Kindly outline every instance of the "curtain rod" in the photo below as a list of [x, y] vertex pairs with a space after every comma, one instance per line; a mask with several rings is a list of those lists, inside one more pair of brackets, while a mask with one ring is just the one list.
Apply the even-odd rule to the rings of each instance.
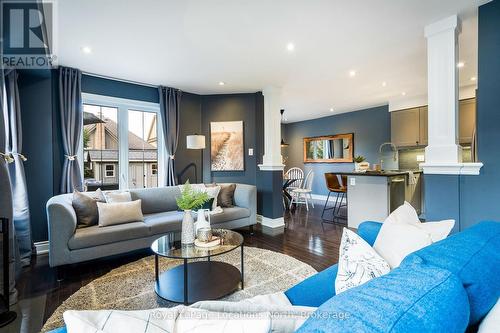
[[140, 85], [148, 87], [157, 88], [160, 86], [158, 85], [149, 84], [145, 83], [131, 80], [117, 78], [99, 74], [92, 73], [84, 71], [82, 71], [82, 74], [85, 75], [101, 78], [111, 80], [118, 81], [131, 84]]

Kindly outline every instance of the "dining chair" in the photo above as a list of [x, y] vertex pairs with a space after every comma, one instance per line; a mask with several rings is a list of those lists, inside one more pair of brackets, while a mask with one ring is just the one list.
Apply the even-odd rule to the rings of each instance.
[[312, 197], [312, 186], [314, 177], [314, 173], [311, 169], [307, 175], [304, 182], [304, 186], [301, 188], [297, 188], [292, 190], [292, 199], [290, 202], [290, 209], [293, 204], [305, 204], [308, 212], [309, 210], [309, 199], [313, 208], [314, 208], [314, 203]]
[[285, 179], [295, 179], [295, 181], [287, 188], [289, 191], [293, 191], [294, 189], [301, 188], [304, 178], [304, 171], [301, 169], [297, 167], [293, 167], [286, 171], [286, 172], [284, 176]]
[[[347, 199], [347, 176], [341, 176], [334, 173], [324, 173], [325, 178], [326, 186], [329, 192], [328, 196], [323, 209], [321, 216], [323, 220], [325, 211], [333, 209], [333, 218], [344, 218], [346, 217], [338, 215], [340, 208], [346, 206], [346, 204], [342, 204], [344, 200], [344, 198]], [[327, 208], [330, 196], [333, 192], [336, 194], [336, 199], [333, 207]]]

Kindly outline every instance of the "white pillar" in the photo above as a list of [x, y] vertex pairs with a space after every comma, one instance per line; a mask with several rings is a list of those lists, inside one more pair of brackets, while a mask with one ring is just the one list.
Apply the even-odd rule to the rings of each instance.
[[282, 108], [281, 99], [281, 89], [276, 87], [268, 87], [263, 90], [264, 100], [264, 148], [263, 163], [259, 165], [260, 170], [283, 170], [284, 166], [282, 163], [281, 152], [281, 118], [280, 109]]
[[455, 164], [461, 162], [461, 148], [458, 144], [458, 71], [457, 67], [458, 53], [458, 34], [460, 29], [457, 16], [454, 15], [425, 27], [425, 36], [427, 40], [428, 66], [428, 145], [425, 150], [426, 164], [433, 164], [440, 163]]

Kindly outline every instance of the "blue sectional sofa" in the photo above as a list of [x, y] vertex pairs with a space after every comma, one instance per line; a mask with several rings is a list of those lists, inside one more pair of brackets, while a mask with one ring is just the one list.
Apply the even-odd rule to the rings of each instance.
[[[337, 264], [310, 277], [286, 291], [286, 295], [293, 305], [318, 307], [317, 311], [298, 329], [297, 333], [343, 332], [465, 332], [470, 325], [477, 325], [495, 304], [500, 296], [500, 222], [482, 222], [481, 223], [407, 256], [398, 268], [383, 276], [372, 280], [360, 286], [335, 295], [335, 279], [337, 272]], [[375, 222], [364, 222], [359, 226], [358, 234], [371, 245], [373, 245], [382, 224]], [[61, 328], [52, 332], [65, 333], [65, 329]]]
[[[298, 333], [321, 332], [463, 332], [471, 325], [477, 325], [495, 304], [500, 296], [500, 222], [482, 222], [472, 227], [411, 254], [405, 258], [400, 266], [388, 274], [370, 281], [360, 286], [335, 295], [334, 283], [337, 269], [335, 265], [307, 279], [288, 290], [286, 294], [294, 305], [299, 305], [319, 307], [315, 314], [299, 328]], [[358, 233], [372, 246], [382, 224], [375, 222], [364, 222], [359, 226]]]

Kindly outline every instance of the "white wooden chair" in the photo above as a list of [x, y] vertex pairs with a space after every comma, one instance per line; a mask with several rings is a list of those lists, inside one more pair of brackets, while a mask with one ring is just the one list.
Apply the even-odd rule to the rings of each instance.
[[290, 202], [290, 209], [294, 203], [298, 205], [299, 204], [305, 204], [308, 212], [309, 208], [308, 206], [310, 202], [314, 209], [314, 203], [312, 197], [312, 185], [314, 177], [314, 173], [311, 169], [308, 173], [304, 181], [304, 186], [301, 188], [297, 188], [292, 191], [292, 199]]
[[292, 185], [287, 187], [287, 191], [292, 192], [294, 189], [301, 188], [304, 180], [304, 171], [301, 169], [297, 167], [293, 167], [286, 171], [286, 172], [284, 176], [285, 179], [297, 179], [291, 184]]

